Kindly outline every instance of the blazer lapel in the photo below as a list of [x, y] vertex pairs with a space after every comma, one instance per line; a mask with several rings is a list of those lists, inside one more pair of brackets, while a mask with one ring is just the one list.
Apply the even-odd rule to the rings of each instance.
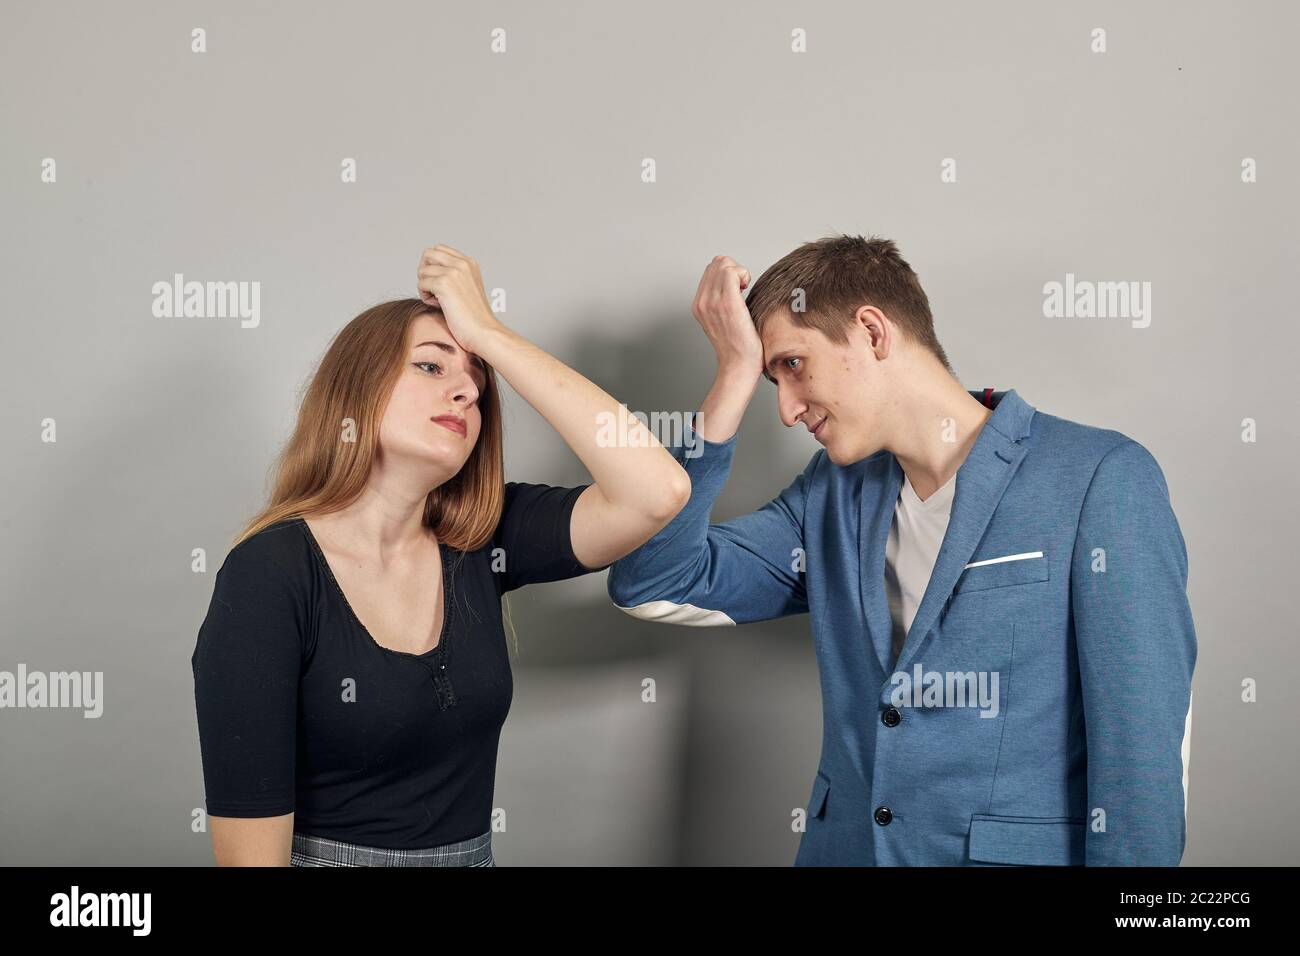
[[[1012, 389], [1003, 394], [958, 471], [948, 527], [926, 589], [900, 654], [896, 670], [905, 670], [951, 596], [957, 581], [981, 540], [1006, 490], [1028, 450], [1022, 440], [1028, 436], [1034, 410]], [[972, 392], [973, 397], [980, 398], [980, 392]]]
[[902, 468], [892, 453], [886, 453], [863, 474], [864, 486], [860, 495], [859, 542], [860, 596], [869, 639], [883, 670], [887, 671], [892, 652], [892, 621], [884, 585], [884, 573], [887, 541], [903, 476]]
[[[905, 670], [948, 599], [965, 566], [969, 562], [1027, 450], [1021, 441], [1029, 435], [1033, 410], [1013, 389], [993, 395], [994, 409], [958, 471], [948, 528], [925, 592], [894, 669]], [[901, 466], [891, 453], [872, 465], [884, 472], [865, 471], [859, 518], [860, 583], [863, 612], [872, 645], [883, 672], [889, 673], [892, 654], [892, 622], [884, 585], [885, 551], [903, 476]], [[971, 391], [972, 398], [983, 400], [983, 392]], [[879, 490], [872, 494], [869, 487], [874, 484]]]

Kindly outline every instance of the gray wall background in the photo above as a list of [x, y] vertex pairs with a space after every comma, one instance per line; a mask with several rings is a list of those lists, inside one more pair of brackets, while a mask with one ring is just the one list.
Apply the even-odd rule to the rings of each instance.
[[[1297, 821], [1296, 428], [1296, 8], [1285, 3], [469, 3], [73, 4], [5, 3], [0, 19], [5, 364], [0, 483], [0, 669], [104, 671], [105, 714], [95, 721], [69, 710], [0, 710], [0, 863], [207, 865], [210, 837], [190, 827], [203, 796], [189, 659], [229, 539], [266, 494], [268, 466], [293, 423], [298, 395], [333, 332], [371, 303], [412, 294], [420, 249], [447, 241], [480, 259], [487, 284], [509, 291], [505, 321], [637, 410], [695, 409], [711, 382], [713, 356], [688, 311], [699, 273], [714, 254], [730, 254], [756, 273], [800, 242], [835, 231], [894, 237], [928, 289], [940, 337], [966, 387], [1013, 387], [1040, 410], [1128, 433], [1161, 462], [1190, 552], [1190, 594], [1199, 637], [1185, 865], [1300, 863]], [[603, 574], [515, 593], [510, 602], [520, 641], [515, 702], [503, 736], [496, 799], [509, 825], [495, 840], [498, 863], [789, 864], [798, 846], [789, 815], [806, 801], [820, 748], [820, 691], [807, 617], [723, 630], [655, 627], [625, 617], [607, 602]], [[772, 387], [760, 385], [715, 521], [751, 510], [775, 495], [817, 449], [812, 438], [779, 424]], [[1069, 272], [1083, 279], [1152, 282], [1152, 324], [1043, 318], [1042, 285]], [[153, 318], [151, 285], [179, 272], [198, 281], [260, 281], [262, 320]], [[507, 477], [562, 485], [589, 480], [579, 461], [525, 402], [508, 394]], [[657, 678], [659, 703], [640, 703], [641, 677]], [[340, 183], [342, 158], [357, 158], [359, 182]], [[207, 53], [189, 52], [192, 28], [207, 29]], [[958, 183], [939, 181], [944, 157], [958, 160]], [[1106, 28], [1108, 52], [1090, 53], [1092, 28]], [[1241, 182], [1242, 158], [1258, 160], [1258, 183]], [[507, 53], [489, 51], [492, 28], [507, 30]], [[194, 547], [208, 550], [207, 574], [190, 571]], [[657, 183], [640, 182], [642, 158], [657, 160]], [[807, 53], [789, 51], [793, 28], [807, 30]], [[1258, 702], [1241, 702], [1242, 679], [1258, 680]], [[45, 157], [57, 160], [57, 184], [40, 182]], [[57, 443], [41, 442], [42, 419], [57, 420]], [[1245, 417], [1258, 421], [1258, 442], [1241, 441]]]

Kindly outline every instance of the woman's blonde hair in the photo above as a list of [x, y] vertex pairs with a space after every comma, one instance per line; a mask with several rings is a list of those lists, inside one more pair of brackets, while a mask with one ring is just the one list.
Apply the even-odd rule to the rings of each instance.
[[[310, 382], [300, 407], [294, 432], [276, 460], [274, 485], [268, 504], [245, 525], [232, 547], [271, 525], [291, 518], [325, 514], [345, 508], [363, 492], [379, 445], [380, 425], [389, 399], [404, 366], [412, 323], [423, 314], [438, 314], [436, 309], [415, 298], [383, 302], [357, 315], [334, 338]], [[464, 552], [479, 549], [489, 540], [499, 521], [505, 501], [500, 401], [494, 370], [485, 363], [485, 385], [478, 399], [482, 423], [479, 438], [460, 472], [431, 491], [426, 498], [423, 521], [440, 541]]]

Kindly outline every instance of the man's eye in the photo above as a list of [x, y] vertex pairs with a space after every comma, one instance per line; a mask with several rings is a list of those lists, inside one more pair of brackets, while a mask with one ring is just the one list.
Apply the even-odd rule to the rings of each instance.
[[[437, 363], [431, 362], [417, 362], [413, 364], [417, 367], [430, 366], [441, 371], [441, 367]], [[429, 374], [435, 374], [430, 372]]]
[[793, 371], [797, 369], [792, 365], [790, 363], [794, 362], [798, 362], [802, 360], [792, 357], [785, 360], [787, 368]]

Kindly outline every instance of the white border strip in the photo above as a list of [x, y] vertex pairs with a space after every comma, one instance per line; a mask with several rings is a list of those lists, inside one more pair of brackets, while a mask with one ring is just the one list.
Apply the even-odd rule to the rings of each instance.
[[633, 606], [614, 605], [631, 616], [642, 620], [690, 626], [735, 626], [736, 622], [722, 611], [701, 608], [688, 604], [677, 604], [664, 600], [656, 600]]

